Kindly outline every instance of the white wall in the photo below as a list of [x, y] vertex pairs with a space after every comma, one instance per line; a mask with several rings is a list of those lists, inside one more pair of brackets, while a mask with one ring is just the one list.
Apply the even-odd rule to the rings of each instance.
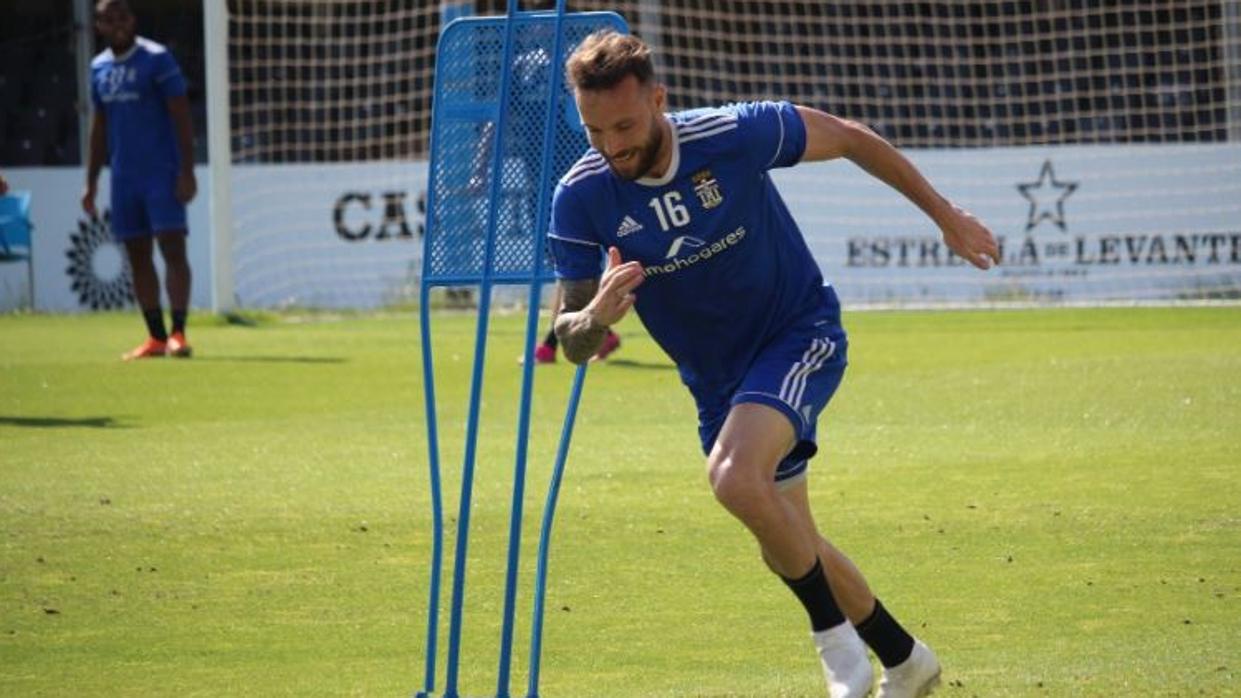
[[[89, 235], [92, 226], [80, 206], [85, 170], [76, 167], [6, 169], [5, 176], [13, 190], [32, 191], [31, 206], [35, 308], [41, 311], [67, 312], [125, 307], [117, 304], [119, 298], [110, 286], [122, 271], [124, 250], [112, 242], [91, 243], [101, 238]], [[209, 228], [207, 218], [208, 179], [205, 165], [195, 168], [200, 192], [187, 210], [190, 233], [188, 251], [195, 277], [191, 302], [195, 308], [209, 307]], [[0, 311], [28, 305], [25, 262], [0, 264]], [[96, 204], [101, 212], [109, 207], [110, 181], [106, 172], [101, 176]], [[162, 277], [162, 264], [156, 253], [157, 263]]]
[[[918, 210], [847, 162], [806, 164], [772, 174], [825, 274], [847, 303], [971, 302], [1016, 300], [1067, 301], [1174, 299], [1241, 288], [1241, 145], [1185, 146], [1082, 146], [910, 152], [910, 157], [942, 192], [978, 214], [1004, 242], [1004, 265], [983, 275], [948, 254], [932, 224]], [[372, 308], [416, 294], [421, 251], [419, 198], [426, 188], [427, 163], [380, 163], [341, 165], [233, 166], [235, 288], [242, 308], [293, 305]], [[69, 256], [82, 248], [81, 168], [10, 169], [5, 173], [13, 188], [33, 190], [35, 304], [39, 310], [65, 311], [90, 310], [90, 290], [117, 274], [121, 251], [106, 245], [95, 250], [86, 271]], [[199, 195], [190, 206], [190, 255], [195, 274], [193, 306], [209, 308], [210, 262], [207, 217], [207, 171], [198, 167]], [[8, 262], [0, 266], [0, 309], [15, 307], [23, 298], [25, 266]], [[100, 206], [107, 205], [107, 175], [101, 178]]]
[[1071, 146], [910, 152], [909, 156], [942, 193], [978, 215], [1004, 243], [1003, 265], [984, 276], [948, 254], [934, 225], [911, 204], [846, 161], [777, 170], [773, 175], [822, 269], [846, 302], [1072, 301], [1174, 299], [1221, 289], [1241, 290], [1241, 144], [1202, 146]]
[[238, 307], [274, 307], [293, 306], [368, 308], [417, 298], [422, 246], [419, 230], [423, 216], [417, 203], [426, 186], [426, 162], [379, 162], [363, 164], [257, 165], [239, 164], [232, 166], [233, 271], [235, 295]]

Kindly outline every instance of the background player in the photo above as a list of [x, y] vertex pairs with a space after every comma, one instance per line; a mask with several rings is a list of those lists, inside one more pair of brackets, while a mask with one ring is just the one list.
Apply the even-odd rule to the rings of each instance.
[[[566, 297], [555, 327], [569, 359], [580, 364], [597, 351], [610, 327], [634, 307], [653, 337], [672, 358], [695, 399], [710, 483], [718, 501], [747, 527], [759, 542], [764, 562], [791, 588], [810, 616], [812, 635], [833, 698], [868, 696], [874, 680], [863, 639], [885, 667], [878, 694], [884, 698], [924, 696], [938, 683], [941, 666], [929, 648], [915, 639], [878, 602], [857, 567], [820, 534], [811, 512], [806, 484], [807, 460], [817, 452], [815, 422], [841, 380], [847, 360], [847, 342], [834, 289], [823, 285], [819, 270], [766, 170], [844, 156], [899, 191], [930, 216], [953, 252], [985, 270], [999, 255], [994, 237], [978, 220], [939, 195], [906, 158], [865, 126], [787, 102], [761, 102], [665, 115], [666, 89], [654, 80], [649, 48], [633, 37], [602, 32], [586, 39], [569, 59], [568, 76], [593, 147], [563, 177], [555, 193], [549, 243]], [[600, 250], [607, 250], [607, 265], [600, 278]]]
[[[195, 197], [197, 187], [193, 169], [193, 131], [185, 79], [171, 53], [161, 45], [135, 34], [135, 18], [126, 0], [100, 0], [96, 5], [96, 29], [109, 47], [91, 62], [91, 94], [95, 109], [90, 131], [88, 166], [82, 208], [91, 216], [97, 215], [95, 204], [98, 177], [107, 156], [111, 171], [111, 227], [114, 237], [125, 246], [132, 273], [134, 294], [149, 331], [147, 340], [122, 356], [126, 360], [165, 356], [189, 357], [192, 351], [184, 335], [191, 285], [191, 272], [186, 251], [187, 227], [185, 205]], [[153, 240], [157, 240], [166, 271], [165, 283], [171, 310], [171, 335], [166, 331], [161, 308], [159, 280], [153, 261]]]

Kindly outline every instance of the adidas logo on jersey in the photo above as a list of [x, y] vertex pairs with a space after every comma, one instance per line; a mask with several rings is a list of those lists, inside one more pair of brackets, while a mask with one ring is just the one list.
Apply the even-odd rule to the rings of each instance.
[[627, 215], [622, 221], [617, 229], [616, 236], [619, 238], [635, 233], [643, 229], [643, 226], [631, 217]]

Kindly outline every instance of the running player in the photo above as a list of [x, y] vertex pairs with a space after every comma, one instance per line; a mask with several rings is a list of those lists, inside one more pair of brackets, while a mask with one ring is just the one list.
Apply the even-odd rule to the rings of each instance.
[[936, 223], [953, 252], [983, 270], [999, 258], [995, 238], [981, 222], [940, 195], [896, 149], [863, 125], [789, 102], [759, 102], [665, 114], [666, 89], [655, 80], [648, 46], [633, 37], [601, 32], [586, 39], [569, 59], [567, 71], [592, 147], [562, 178], [555, 192], [549, 243], [565, 298], [555, 328], [567, 358], [579, 364], [597, 352], [610, 328], [633, 307], [653, 337], [674, 361], [696, 402], [708, 477], [717, 500], [749, 529], [760, 544], [763, 560], [800, 600], [810, 618], [813, 639], [833, 698], [869, 696], [874, 676], [865, 648], [868, 644], [884, 668], [878, 695], [884, 698], [907, 698], [928, 694], [939, 681], [940, 665], [932, 650], [909, 634], [876, 598], [858, 569], [818, 531], [807, 496], [807, 462], [816, 452], [816, 420], [844, 376], [848, 344], [835, 291], [823, 280], [798, 228], [767, 173], [772, 168], [845, 157], [907, 197]]

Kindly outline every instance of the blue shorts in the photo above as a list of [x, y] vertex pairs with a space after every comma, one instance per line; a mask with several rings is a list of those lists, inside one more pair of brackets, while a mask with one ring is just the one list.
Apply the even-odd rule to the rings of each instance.
[[825, 408], [841, 382], [847, 363], [847, 337], [841, 325], [838, 306], [832, 311], [792, 327], [768, 343], [759, 353], [732, 394], [728, 404], [712, 411], [700, 411], [699, 431], [704, 453], [709, 454], [732, 406], [743, 403], [758, 403], [777, 409], [792, 423], [797, 439], [796, 445], [777, 467], [775, 479], [778, 484], [787, 485], [806, 474], [808, 459], [817, 453], [816, 424], [818, 415]]
[[138, 178], [113, 177], [111, 183], [111, 229], [115, 239], [121, 241], [173, 231], [187, 230], [185, 206], [178, 201], [175, 194], [176, 173], [166, 176]]

